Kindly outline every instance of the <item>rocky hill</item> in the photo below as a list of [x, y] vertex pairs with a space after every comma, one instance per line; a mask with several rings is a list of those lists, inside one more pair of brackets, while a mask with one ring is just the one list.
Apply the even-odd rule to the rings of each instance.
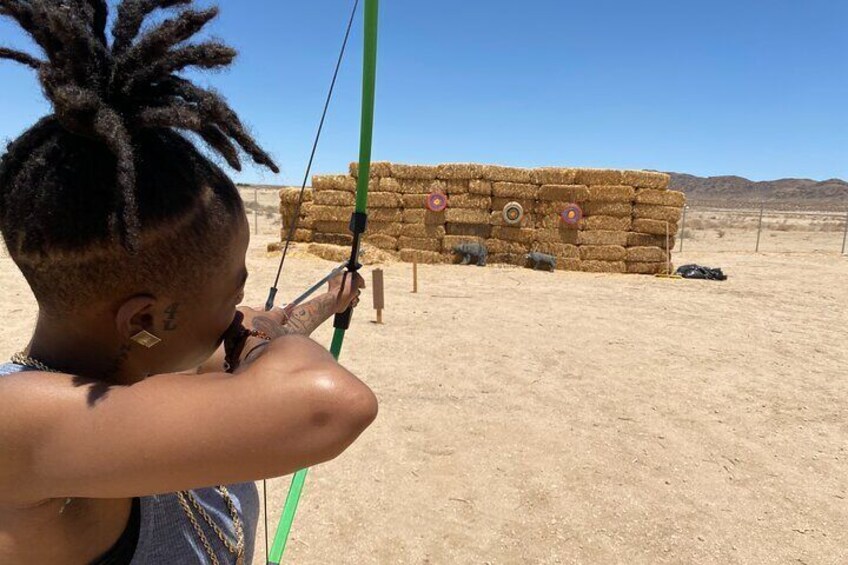
[[848, 182], [840, 179], [832, 179], [821, 181], [806, 179], [784, 179], [757, 182], [738, 176], [699, 177], [687, 174], [671, 172], [671, 188], [685, 192], [689, 201], [707, 201], [711, 203], [723, 203], [729, 206], [751, 204], [763, 200], [767, 203], [806, 208], [831, 209], [848, 209]]

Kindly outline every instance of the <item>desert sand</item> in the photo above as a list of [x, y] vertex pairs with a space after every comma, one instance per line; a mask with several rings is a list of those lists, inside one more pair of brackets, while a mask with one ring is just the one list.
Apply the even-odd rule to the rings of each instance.
[[[375, 389], [381, 403], [379, 419], [343, 456], [311, 471], [287, 555], [289, 564], [715, 563], [848, 563], [848, 449], [847, 396], [848, 259], [835, 254], [713, 253], [695, 248], [674, 258], [724, 268], [731, 278], [724, 283], [562, 272], [544, 273], [509, 267], [421, 266], [419, 294], [411, 294], [411, 264], [384, 264], [387, 306], [384, 325], [374, 325], [369, 295], [361, 302], [342, 354], [342, 362]], [[6, 316], [0, 331], [0, 357], [6, 358], [26, 343], [36, 315], [36, 305], [13, 263], [0, 255], [0, 307]], [[278, 232], [267, 222], [250, 247], [248, 304], [263, 303], [279, 258], [264, 251]], [[334, 266], [298, 252], [286, 262], [280, 297], [294, 297]], [[269, 481], [269, 520], [276, 525], [289, 479]], [[255, 564], [264, 563], [264, 532], [260, 527]], [[322, 344], [329, 344], [330, 327], [313, 336]]]

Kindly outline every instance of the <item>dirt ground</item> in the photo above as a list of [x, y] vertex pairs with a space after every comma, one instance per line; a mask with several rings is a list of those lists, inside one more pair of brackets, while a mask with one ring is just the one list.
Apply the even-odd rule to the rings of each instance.
[[[560, 272], [551, 274], [513, 268], [441, 266], [420, 267], [420, 293], [411, 294], [411, 265], [386, 264], [386, 324], [374, 326], [370, 300], [363, 300], [345, 344], [341, 361], [372, 386], [382, 402], [379, 419], [341, 458], [311, 471], [286, 560], [298, 564], [729, 563], [848, 564], [848, 398], [846, 330], [848, 326], [848, 259], [835, 254], [766, 254], [687, 251], [674, 260], [723, 267], [731, 279], [724, 283]], [[7, 314], [0, 330], [0, 356], [5, 358], [26, 342], [35, 314], [35, 302], [9, 259], [0, 257], [0, 309]], [[263, 251], [278, 230], [268, 221], [250, 248], [249, 302], [263, 303], [279, 258]], [[285, 268], [281, 297], [292, 297], [325, 274], [332, 264], [296, 253]], [[276, 524], [289, 480], [269, 482], [270, 522]], [[255, 564], [264, 563], [264, 534], [260, 528]], [[330, 328], [321, 329], [315, 339], [329, 344]]]

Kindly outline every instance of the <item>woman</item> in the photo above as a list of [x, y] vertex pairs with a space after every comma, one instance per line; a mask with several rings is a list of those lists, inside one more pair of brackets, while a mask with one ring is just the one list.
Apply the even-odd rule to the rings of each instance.
[[11, 143], [0, 161], [0, 229], [12, 257], [31, 287], [40, 307], [36, 328], [25, 351], [0, 368], [0, 563], [251, 563], [259, 502], [252, 481], [278, 476], [334, 458], [353, 442], [377, 415], [374, 394], [306, 335], [334, 313], [356, 303], [362, 278], [331, 283], [329, 292], [290, 314], [239, 309], [247, 274], [244, 260], [249, 236], [244, 209], [233, 183], [176, 130], [191, 131], [236, 169], [240, 168], [236, 144], [258, 164], [278, 169], [246, 131], [235, 114], [220, 97], [174, 74], [190, 66], [208, 68], [228, 66], [236, 52], [218, 42], [184, 43], [216, 15], [216, 10], [187, 10], [141, 33], [145, 18], [157, 9], [189, 4], [191, 0], [123, 0], [114, 19], [111, 43], [106, 38], [107, 5], [104, 0], [0, 0], [0, 14], [16, 21], [43, 50], [44, 60], [4, 47], [0, 56], [35, 68], [54, 111]]

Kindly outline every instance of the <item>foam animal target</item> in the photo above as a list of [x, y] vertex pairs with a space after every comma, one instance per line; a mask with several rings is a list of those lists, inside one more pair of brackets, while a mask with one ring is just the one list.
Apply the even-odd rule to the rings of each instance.
[[447, 196], [445, 194], [438, 192], [434, 192], [427, 195], [426, 205], [427, 209], [433, 212], [442, 212], [447, 208], [448, 204]]
[[583, 212], [580, 206], [573, 203], [566, 206], [564, 210], [560, 214], [562, 221], [569, 226], [575, 226], [579, 223], [583, 216]]
[[510, 225], [519, 225], [524, 217], [524, 211], [522, 206], [516, 202], [510, 202], [504, 206], [503, 212], [502, 212], [504, 221]]

